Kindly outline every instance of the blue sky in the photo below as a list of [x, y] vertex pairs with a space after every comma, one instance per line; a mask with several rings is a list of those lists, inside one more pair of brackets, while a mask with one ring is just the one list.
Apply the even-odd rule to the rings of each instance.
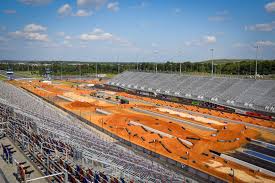
[[255, 46], [259, 45], [259, 57], [265, 59], [275, 59], [275, 0], [160, 0], [59, 0], [0, 0], [0, 59], [41, 60], [49, 59], [54, 60], [106, 61], [165, 61], [169, 60], [178, 61], [197, 61], [211, 58], [210, 48], [214, 48], [214, 58], [255, 58], [256, 52]]

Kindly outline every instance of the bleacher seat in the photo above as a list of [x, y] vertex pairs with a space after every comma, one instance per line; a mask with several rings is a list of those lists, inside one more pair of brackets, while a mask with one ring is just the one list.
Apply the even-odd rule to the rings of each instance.
[[124, 84], [124, 86], [137, 86], [132, 88], [147, 91], [155, 91], [158, 93], [173, 95], [208, 101], [215, 101], [216, 103], [249, 108], [253, 108], [258, 110], [271, 111], [275, 108], [275, 80], [262, 80], [248, 79], [232, 78], [220, 77], [198, 76], [189, 76], [185, 75], [161, 73], [143, 72], [125, 71], [110, 80], [107, 84], [115, 86], [116, 83]]

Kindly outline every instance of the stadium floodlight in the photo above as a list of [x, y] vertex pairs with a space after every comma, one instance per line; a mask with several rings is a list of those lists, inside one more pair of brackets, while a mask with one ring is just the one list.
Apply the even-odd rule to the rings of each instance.
[[61, 60], [61, 76], [60, 77], [62, 81], [62, 64], [63, 64]]
[[97, 69], [98, 71], [97, 63], [96, 61], [96, 79], [98, 76], [98, 72]]
[[117, 60], [117, 71], [118, 75], [120, 72], [120, 68], [119, 59], [120, 59], [118, 55]]
[[211, 74], [213, 78], [213, 76], [214, 72], [213, 74], [214, 70], [214, 62], [213, 58], [214, 50], [212, 47], [210, 50], [212, 54], [212, 65]]
[[139, 55], [137, 53], [136, 60], [136, 69], [138, 72], [138, 65]]
[[[180, 60], [180, 74], [182, 74], [182, 62]], [[180, 51], [179, 51], [182, 56], [183, 56], [185, 52], [182, 50]], [[183, 59], [182, 61], [184, 61]]]
[[81, 74], [82, 76], [81, 69], [81, 62], [79, 65], [80, 79], [81, 81]]
[[255, 79], [257, 79], [257, 67], [258, 57], [258, 53], [259, 45], [257, 45], [255, 46], [256, 50], [256, 61], [255, 65], [256, 63], [255, 68]]

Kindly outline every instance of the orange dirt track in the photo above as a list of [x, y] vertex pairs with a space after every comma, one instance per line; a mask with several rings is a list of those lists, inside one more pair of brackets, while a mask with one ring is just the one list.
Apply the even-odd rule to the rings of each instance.
[[[174, 111], [166, 111], [161, 107], [140, 102], [130, 102], [130, 104], [115, 104], [89, 95], [98, 91], [80, 87], [76, 87], [67, 83], [61, 83], [47, 84], [36, 81], [29, 82], [25, 81], [11, 81], [10, 83], [23, 88], [54, 103], [62, 108], [66, 109], [84, 118], [118, 136], [133, 143], [157, 153], [200, 170], [229, 182], [234, 181], [230, 175], [232, 167], [235, 171], [235, 182], [275, 182], [273, 177], [267, 175], [260, 172], [255, 172], [239, 164], [225, 160], [217, 156], [212, 155], [208, 150], [214, 150], [220, 152], [227, 152], [238, 148], [247, 143], [246, 137], [256, 139], [262, 135], [261, 131], [255, 129], [247, 128], [241, 124], [224, 123], [223, 121], [204, 119], [194, 115], [190, 118], [187, 113], [174, 113]], [[213, 116], [221, 116], [224, 118], [233, 119], [266, 127], [275, 128], [274, 124], [269, 121], [233, 114], [190, 106], [132, 95], [122, 92], [118, 92], [108, 100], [116, 101], [115, 96], [121, 96], [173, 107], [180, 108], [191, 111], [195, 111], [204, 114], [209, 114]], [[205, 127], [211, 128], [217, 131], [209, 131], [162, 117], [150, 115], [132, 110], [132, 107], [141, 109], [183, 120]], [[275, 134], [265, 134], [266, 139], [274, 142]], [[109, 114], [105, 114], [95, 111], [101, 109]], [[219, 142], [222, 140], [226, 142]]]

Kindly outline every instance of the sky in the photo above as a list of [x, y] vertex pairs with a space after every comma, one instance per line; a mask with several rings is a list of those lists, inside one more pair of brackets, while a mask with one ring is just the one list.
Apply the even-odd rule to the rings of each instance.
[[140, 62], [144, 61], [163, 62], [170, 60], [175, 61], [198, 61], [212, 59], [212, 54], [210, 49], [214, 49], [213, 54], [214, 59], [228, 58], [233, 59], [255, 59], [256, 55], [260, 59], [275, 59], [275, 0], [270, 0], [0, 0], [0, 59], [31, 60], [57, 60], [130, 62]]

